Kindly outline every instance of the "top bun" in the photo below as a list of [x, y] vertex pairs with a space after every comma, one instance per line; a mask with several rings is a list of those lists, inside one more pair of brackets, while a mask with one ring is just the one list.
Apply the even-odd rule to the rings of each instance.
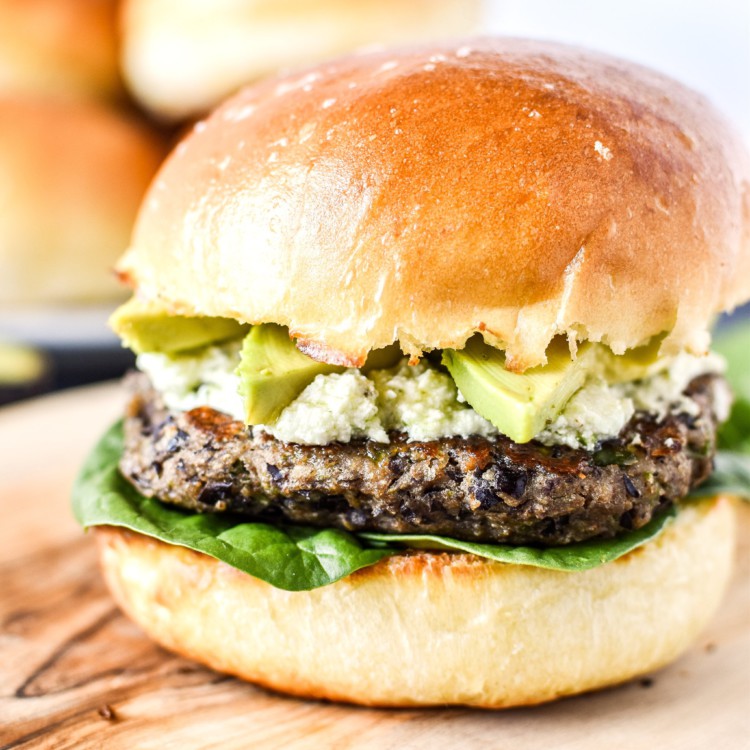
[[396, 341], [412, 356], [433, 348], [460, 347], [476, 330], [507, 353], [510, 366], [518, 370], [544, 362], [546, 348], [555, 335], [605, 342], [618, 354], [666, 331], [663, 351], [705, 351], [712, 316], [750, 297], [750, 166], [741, 142], [702, 97], [661, 74], [610, 57], [556, 44], [502, 38], [350, 56], [296, 75], [270, 80], [241, 92], [195, 128], [166, 161], [143, 205], [131, 245], [118, 269], [144, 298], [158, 298], [177, 312], [231, 317], [251, 323], [272, 322], [288, 325], [301, 348], [321, 360], [355, 366], [362, 364], [368, 351]]

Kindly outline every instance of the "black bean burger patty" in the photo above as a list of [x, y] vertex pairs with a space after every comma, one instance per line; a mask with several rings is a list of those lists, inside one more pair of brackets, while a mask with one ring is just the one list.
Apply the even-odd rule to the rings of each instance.
[[144, 374], [131, 376], [132, 398], [125, 423], [126, 449], [119, 467], [142, 494], [199, 512], [229, 512], [260, 519], [282, 519], [301, 524], [401, 533], [431, 533], [475, 541], [554, 546], [597, 537], [604, 538], [645, 525], [654, 515], [681, 498], [711, 473], [716, 423], [713, 407], [715, 389], [725, 385], [719, 376], [696, 377], [685, 392], [700, 406], [699, 416], [671, 415], [659, 422], [641, 413], [635, 416], [616, 439], [605, 442], [594, 452], [536, 443], [517, 444], [506, 438], [447, 438], [426, 442], [407, 442], [404, 436], [393, 434], [389, 445], [365, 440], [319, 446], [291, 444], [274, 439], [206, 406], [181, 413], [168, 411]]

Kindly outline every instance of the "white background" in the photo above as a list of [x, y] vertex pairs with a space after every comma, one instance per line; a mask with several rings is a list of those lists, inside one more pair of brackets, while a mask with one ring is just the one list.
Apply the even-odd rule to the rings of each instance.
[[484, 32], [557, 40], [589, 47], [634, 60], [660, 70], [704, 93], [743, 133], [746, 143], [750, 144], [750, 0], [681, 0], [622, 0], [615, 2], [607, 0], [484, 0]]

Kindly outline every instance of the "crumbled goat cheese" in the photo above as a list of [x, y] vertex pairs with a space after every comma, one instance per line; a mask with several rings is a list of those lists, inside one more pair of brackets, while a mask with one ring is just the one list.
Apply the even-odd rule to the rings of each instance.
[[[696, 402], [682, 393], [693, 378], [708, 372], [724, 372], [725, 364], [719, 355], [711, 354], [702, 358], [682, 353], [665, 363], [664, 369], [643, 380], [609, 385], [600, 378], [589, 379], [580, 390], [575, 393], [563, 410], [535, 439], [547, 445], [563, 444], [574, 448], [582, 447], [592, 450], [600, 440], [616, 436], [637, 410], [655, 415], [659, 419], [666, 417], [668, 413], [684, 413], [696, 417], [700, 411]], [[732, 397], [724, 390], [725, 395], [716, 416], [726, 418]]]
[[698, 357], [681, 352], [671, 360], [667, 368], [647, 379], [630, 383], [621, 384], [619, 387], [626, 396], [632, 398], [636, 409], [654, 414], [663, 419], [669, 412], [686, 413], [695, 417], [700, 411], [695, 401], [681, 394], [693, 378], [709, 372], [723, 373], [726, 367], [724, 360], [718, 355], [712, 353], [703, 357]]
[[467, 436], [472, 435], [498, 435], [497, 429], [468, 405], [460, 401], [457, 389], [451, 377], [423, 362], [411, 367], [405, 359], [397, 367], [387, 370], [376, 370], [370, 373], [378, 392], [378, 403], [381, 419], [386, 430], [406, 431], [410, 440], [426, 441], [453, 435]]
[[180, 411], [186, 411], [201, 406], [207, 406], [230, 415], [239, 420], [244, 420], [245, 411], [243, 401], [238, 392], [239, 381], [235, 371], [240, 359], [241, 342], [232, 342], [219, 346], [212, 346], [177, 354], [143, 353], [136, 358], [136, 367], [147, 374], [156, 390], [161, 393], [168, 408]]
[[[497, 429], [467, 404], [449, 375], [424, 362], [411, 366], [404, 360], [392, 369], [370, 371], [367, 376], [353, 368], [340, 374], [320, 375], [283, 411], [275, 424], [256, 426], [280, 440], [305, 444], [322, 444], [359, 438], [388, 443], [388, 431], [406, 432], [409, 440], [431, 440], [449, 436], [498, 435]], [[644, 411], [662, 418], [669, 413], [698, 414], [697, 404], [681, 393], [693, 378], [707, 372], [724, 372], [724, 362], [716, 355], [698, 357], [683, 353], [666, 362], [663, 369], [644, 380], [609, 385], [600, 375], [594, 375], [574, 394], [565, 407], [535, 438], [548, 445], [558, 444], [591, 449], [601, 440], [616, 436], [636, 411]], [[147, 373], [169, 409], [186, 410], [206, 405], [240, 420], [244, 419], [245, 409], [238, 393], [239, 379], [235, 372], [239, 360], [241, 343], [234, 342], [179, 355], [141, 354], [137, 359], [137, 367]], [[723, 406], [718, 404], [717, 415], [728, 411], [731, 396], [727, 395]]]
[[406, 431], [410, 440], [431, 440], [450, 435], [497, 435], [496, 428], [467, 405], [458, 403], [456, 387], [449, 376], [423, 363], [410, 367], [405, 360], [393, 369], [372, 371], [367, 377], [357, 370], [348, 370], [342, 374], [318, 375], [296, 400], [285, 409], [274, 425], [258, 427], [273, 436], [287, 442], [322, 445], [335, 441], [346, 442], [354, 438], [367, 438], [379, 442], [389, 443], [387, 430]]
[[348, 442], [354, 438], [367, 438], [380, 442], [388, 442], [388, 437], [378, 416], [377, 395], [373, 382], [357, 370], [351, 369], [341, 374], [318, 375], [290, 405], [286, 407], [273, 425], [259, 425], [255, 427], [283, 441], [305, 444], [324, 445], [335, 441]]
[[589, 380], [570, 399], [561, 413], [554, 419], [534, 438], [546, 445], [566, 445], [573, 448], [584, 447], [590, 451], [603, 436], [616, 436], [634, 414], [635, 408], [632, 399], [623, 395], [616, 386], [611, 386], [601, 380]]

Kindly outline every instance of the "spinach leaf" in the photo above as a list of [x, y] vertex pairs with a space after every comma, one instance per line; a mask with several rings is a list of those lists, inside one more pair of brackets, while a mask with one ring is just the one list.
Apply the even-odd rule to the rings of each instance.
[[724, 492], [750, 501], [750, 321], [745, 320], [729, 326], [727, 330], [716, 337], [714, 348], [727, 359], [726, 376], [734, 392], [735, 400], [728, 420], [720, 426], [718, 433], [718, 452], [715, 458], [715, 469], [710, 479], [691, 493], [691, 497], [701, 497]]
[[718, 439], [719, 449], [746, 453], [750, 454], [750, 321], [741, 321], [730, 326], [716, 337], [713, 348], [727, 360], [726, 376], [734, 393], [735, 400], [728, 420], [719, 428]]
[[639, 530], [629, 532], [609, 540], [595, 540], [548, 548], [476, 543], [436, 536], [419, 534], [397, 535], [361, 532], [360, 537], [374, 543], [399, 544], [414, 548], [438, 549], [469, 553], [499, 562], [529, 565], [550, 569], [568, 571], [581, 571], [590, 569], [619, 558], [657, 536], [677, 513], [673, 508], [652, 520]]
[[122, 451], [122, 426], [119, 422], [107, 432], [88, 458], [74, 486], [73, 497], [74, 514], [82, 527], [109, 525], [123, 527], [166, 542], [205, 553], [276, 587], [292, 591], [308, 590], [329, 584], [406, 547], [468, 552], [491, 560], [568, 571], [585, 570], [618, 558], [658, 535], [671, 517], [665, 514], [638, 531], [629, 532], [613, 540], [593, 541], [545, 549], [465, 542], [435, 535], [350, 534], [345, 531], [243, 521], [231, 516], [188, 512], [142, 496], [120, 475], [117, 464]]
[[709, 479], [690, 493], [690, 499], [714, 496], [720, 494], [728, 494], [745, 500], [750, 501], [750, 453], [745, 453], [725, 451], [719, 451], [715, 457], [715, 468]]
[[371, 565], [395, 551], [387, 548], [369, 548], [345, 531], [291, 526], [284, 527], [263, 523], [238, 521], [236, 517], [188, 512], [142, 496], [121, 476], [117, 466], [123, 448], [122, 425], [117, 422], [103, 437], [86, 462], [73, 488], [73, 509], [78, 522], [85, 527], [104, 525], [123, 527], [160, 540], [207, 554], [278, 588], [293, 591], [312, 589], [329, 584], [363, 567]]
[[750, 318], [735, 323], [731, 323], [717, 334], [712, 347], [727, 360], [727, 369], [726, 376], [735, 393], [736, 399], [750, 402]]

